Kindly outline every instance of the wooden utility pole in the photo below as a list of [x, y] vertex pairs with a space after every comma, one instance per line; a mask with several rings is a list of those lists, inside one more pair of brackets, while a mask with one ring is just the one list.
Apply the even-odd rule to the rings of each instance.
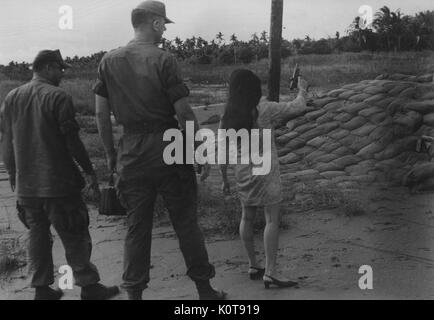
[[269, 56], [270, 65], [269, 67], [268, 96], [268, 100], [271, 101], [279, 102], [280, 86], [281, 64], [281, 50], [282, 34], [283, 12], [283, 0], [272, 0], [270, 33]]

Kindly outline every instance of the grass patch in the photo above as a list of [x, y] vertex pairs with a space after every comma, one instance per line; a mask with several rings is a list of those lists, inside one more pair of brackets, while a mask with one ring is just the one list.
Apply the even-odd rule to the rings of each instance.
[[306, 185], [296, 194], [294, 205], [297, 207], [298, 211], [321, 210], [338, 210], [339, 213], [350, 217], [363, 215], [366, 213], [362, 202], [355, 195], [355, 190], [344, 190], [333, 183], [330, 183], [326, 186], [310, 185]]
[[26, 258], [26, 250], [24, 245], [16, 235], [9, 235], [5, 236], [0, 229], [0, 280], [4, 281], [8, 279], [12, 273], [18, 270], [27, 265]]

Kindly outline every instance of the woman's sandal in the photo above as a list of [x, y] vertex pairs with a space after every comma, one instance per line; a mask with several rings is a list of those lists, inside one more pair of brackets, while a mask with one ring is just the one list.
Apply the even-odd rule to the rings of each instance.
[[[265, 269], [264, 268], [250, 267], [249, 270], [249, 275], [251, 280], [259, 280], [263, 277], [265, 273]], [[252, 272], [250, 272], [251, 270], [255, 270]]]
[[274, 278], [270, 276], [266, 275], [264, 275], [263, 278], [265, 289], [269, 289], [270, 287], [270, 285], [274, 285], [280, 288], [288, 288], [293, 287], [298, 285], [298, 283], [293, 281], [281, 281]]

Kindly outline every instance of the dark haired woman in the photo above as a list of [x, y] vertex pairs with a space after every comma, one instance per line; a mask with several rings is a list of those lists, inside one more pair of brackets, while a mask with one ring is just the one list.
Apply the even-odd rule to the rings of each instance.
[[[280, 214], [280, 206], [282, 201], [279, 163], [272, 131], [271, 136], [271, 171], [265, 175], [252, 175], [253, 164], [240, 164], [239, 160], [235, 166], [235, 176], [242, 208], [242, 216], [239, 230], [241, 239], [247, 252], [250, 266], [248, 272], [251, 279], [256, 280], [263, 278], [265, 288], [274, 285], [280, 287], [290, 287], [298, 284], [281, 277], [276, 269], [276, 260], [278, 245]], [[306, 96], [307, 82], [299, 78], [299, 92], [297, 98], [290, 102], [280, 103], [272, 102], [262, 99], [261, 80], [250, 70], [240, 69], [233, 72], [230, 79], [228, 101], [220, 125], [220, 129], [247, 129], [253, 135], [252, 129], [269, 129], [273, 130], [275, 126], [286, 119], [288, 114], [295, 108], [302, 108], [306, 106]], [[264, 245], [266, 260], [264, 269], [257, 263], [254, 245], [253, 224], [256, 212], [258, 207], [264, 207], [266, 224], [264, 232]], [[227, 165], [220, 165], [223, 181], [223, 190], [226, 194], [230, 192], [227, 174]], [[240, 156], [240, 147], [236, 154]], [[266, 137], [259, 133], [260, 137]]]

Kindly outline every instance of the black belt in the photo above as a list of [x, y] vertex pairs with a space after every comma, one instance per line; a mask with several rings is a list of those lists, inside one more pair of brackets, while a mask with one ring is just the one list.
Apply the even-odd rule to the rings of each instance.
[[178, 129], [178, 125], [175, 121], [174, 123], [139, 123], [129, 124], [125, 126], [123, 126], [125, 135], [126, 134], [146, 134], [162, 132], [173, 128]]

